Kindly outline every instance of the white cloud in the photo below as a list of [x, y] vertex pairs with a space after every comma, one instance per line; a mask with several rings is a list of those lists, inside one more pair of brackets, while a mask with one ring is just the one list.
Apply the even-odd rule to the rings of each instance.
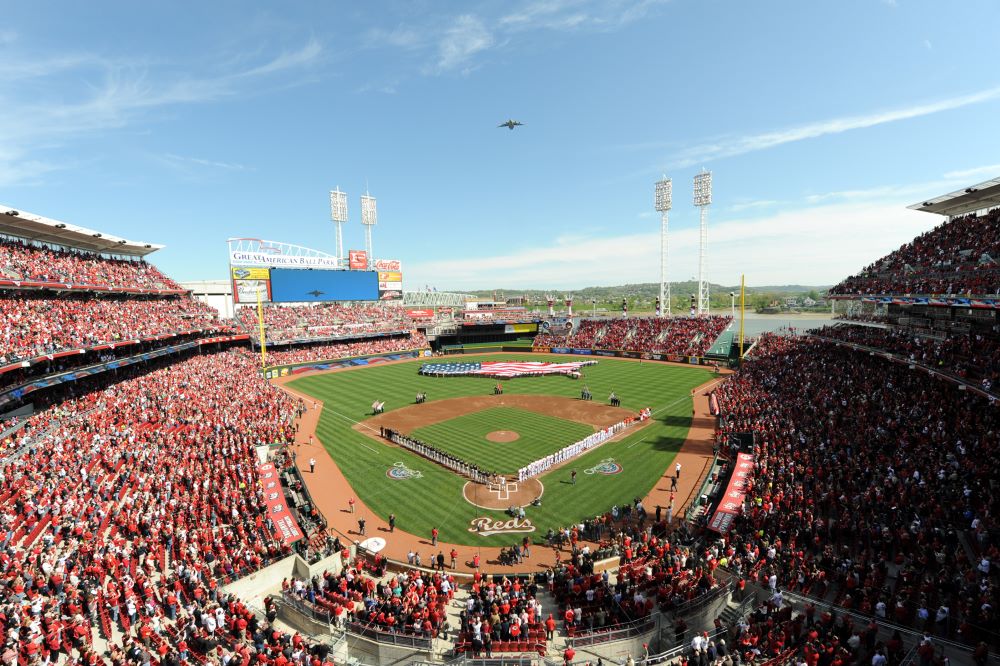
[[540, 29], [559, 31], [574, 31], [582, 29], [601, 31], [611, 31], [622, 27], [643, 17], [655, 6], [664, 4], [666, 0], [601, 0], [596, 2], [588, 0], [537, 0], [523, 4], [499, 19], [497, 23], [500, 28], [514, 32]]
[[[39, 154], [80, 134], [123, 127], [136, 121], [150, 110], [174, 105], [204, 103], [227, 97], [258, 92], [260, 88], [252, 84], [274, 73], [305, 68], [321, 59], [323, 50], [319, 42], [311, 38], [300, 48], [282, 53], [260, 65], [208, 75], [169, 74], [167, 65], [137, 59], [130, 62], [109, 59], [93, 54], [58, 54], [33, 59], [29, 53], [0, 59], [0, 171], [0, 186], [35, 184], [45, 174], [63, 167], [48, 164]], [[23, 91], [36, 89], [59, 92], [55, 96], [24, 95]]]
[[763, 208], [772, 207], [780, 204], [782, 202], [775, 200], [759, 200], [757, 201], [753, 201], [736, 203], [730, 206], [729, 210], [733, 212], [740, 212], [757, 208]]
[[494, 43], [493, 36], [480, 19], [468, 14], [457, 17], [450, 27], [444, 32], [438, 44], [438, 55], [435, 65], [435, 70], [439, 72], [448, 71], [466, 65], [473, 56], [482, 51], [489, 49]]
[[258, 76], [271, 74], [293, 68], [299, 68], [314, 63], [323, 53], [322, 45], [316, 39], [311, 39], [298, 50], [283, 53], [266, 63], [257, 67], [241, 73], [240, 76]]
[[254, 171], [252, 167], [237, 163], [225, 162], [194, 157], [186, 157], [173, 154], [166, 154], [163, 159], [168, 163], [179, 166], [186, 165], [190, 165], [228, 171]]
[[[763, 216], [709, 222], [708, 276], [713, 283], [737, 284], [741, 273], [746, 273], [748, 285], [785, 284], [833, 284], [940, 222], [938, 217], [906, 209], [897, 202], [846, 203], [790, 209]], [[557, 239], [547, 246], [534, 246], [500, 255], [410, 263], [407, 271], [412, 284], [432, 284], [455, 291], [490, 287], [575, 289], [591, 285], [611, 285], [659, 280], [659, 237], [657, 232], [609, 237], [589, 236]], [[673, 219], [669, 245], [669, 274], [672, 281], [686, 280], [697, 273], [699, 233], [693, 216], [687, 220]]]
[[400, 25], [391, 30], [377, 29], [368, 30], [363, 39], [365, 45], [372, 48], [376, 48], [384, 46], [390, 46], [403, 49], [414, 49], [425, 45], [428, 37], [423, 33], [413, 28]]
[[1000, 87], [993, 87], [973, 93], [949, 98], [933, 102], [865, 115], [841, 117], [743, 137], [725, 137], [680, 151], [667, 160], [675, 167], [685, 167], [703, 164], [712, 160], [735, 156], [799, 141], [921, 117], [985, 102], [1000, 98]]
[[943, 177], [950, 179], [965, 180], [971, 178], [975, 178], [984, 177], [988, 179], [1000, 177], [1000, 164], [993, 164], [961, 170], [948, 172]]
[[420, 54], [423, 63], [419, 70], [425, 75], [436, 75], [456, 71], [467, 73], [477, 68], [476, 56], [491, 50], [501, 50], [509, 45], [519, 43], [512, 39], [534, 31], [589, 32], [611, 32], [646, 16], [653, 7], [664, 4], [667, 0], [534, 0], [516, 3], [501, 16], [468, 13], [453, 17], [433, 16], [417, 25], [398, 25], [391, 29], [378, 28], [367, 31], [361, 40], [366, 48], [390, 47]]
[[929, 39], [925, 39], [923, 42], [923, 46], [928, 50], [932, 50], [933, 49], [933, 45], [931, 41]]

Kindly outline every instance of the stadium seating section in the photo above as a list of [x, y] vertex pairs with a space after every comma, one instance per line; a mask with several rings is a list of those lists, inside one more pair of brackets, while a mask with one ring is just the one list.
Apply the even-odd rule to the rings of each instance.
[[727, 566], [766, 585], [835, 598], [844, 607], [973, 644], [995, 628], [997, 546], [990, 534], [996, 534], [996, 472], [992, 462], [1000, 451], [1000, 415], [990, 400], [964, 391], [944, 379], [814, 337], [791, 338], [765, 335], [740, 374], [716, 390], [722, 417], [717, 439], [723, 448], [736, 433], [753, 432], [755, 467], [743, 512], [726, 538]]
[[534, 347], [565, 347], [591, 349], [605, 349], [696, 356], [702, 356], [732, 321], [730, 316], [704, 316], [695, 317], [592, 319], [583, 319], [578, 327], [570, 336], [556, 336], [541, 334], [535, 338]]
[[180, 290], [179, 286], [153, 266], [142, 261], [115, 260], [76, 251], [50, 249], [11, 239], [0, 239], [0, 279], [90, 286], [107, 289], [150, 290]]
[[215, 309], [188, 298], [179, 296], [151, 299], [126, 299], [119, 296], [95, 297], [91, 294], [56, 295], [16, 291], [0, 291], [0, 316], [4, 320], [0, 332], [0, 366], [62, 351], [88, 348], [104, 344], [195, 332], [212, 333], [231, 330], [232, 326], [220, 320]]
[[404, 351], [427, 348], [428, 343], [424, 334], [418, 331], [408, 334], [364, 339], [350, 342], [323, 342], [301, 345], [270, 348], [267, 353], [267, 364], [272, 365], [279, 365], [338, 359], [351, 357]]
[[953, 219], [920, 236], [832, 288], [829, 293], [837, 295], [945, 295], [990, 296], [1000, 294], [1000, 209], [996, 209], [980, 217], [972, 215]]
[[979, 382], [984, 390], [991, 391], [994, 386], [1000, 387], [1000, 335], [993, 332], [976, 332], [954, 333], [944, 336], [930, 335], [926, 332], [908, 327], [883, 327], [840, 324], [816, 329], [811, 332], [815, 335], [876, 349], [940, 372]]
[[[407, 317], [404, 308], [364, 304], [323, 304], [319, 305], [270, 306], [263, 308], [266, 337], [268, 341], [278, 342], [291, 340], [316, 339], [406, 330], [413, 328], [413, 321]], [[244, 307], [238, 310], [239, 320], [249, 332], [256, 333], [259, 325], [257, 308]]]

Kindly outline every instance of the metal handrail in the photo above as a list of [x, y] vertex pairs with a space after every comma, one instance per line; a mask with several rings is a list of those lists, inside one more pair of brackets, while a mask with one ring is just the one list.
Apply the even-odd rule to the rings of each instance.
[[674, 609], [669, 609], [668, 612], [674, 616], [690, 614], [692, 612], [731, 592], [734, 583], [731, 580], [711, 590], [705, 594], [690, 600], [686, 601]]
[[307, 603], [300, 599], [295, 598], [292, 594], [284, 589], [281, 594], [281, 600], [293, 607], [299, 612], [312, 618], [332, 626], [334, 624], [332, 614], [328, 610], [320, 608], [319, 606]]
[[347, 631], [352, 634], [362, 636], [383, 643], [406, 646], [424, 650], [430, 650], [432, 646], [432, 639], [414, 635], [409, 635], [386, 631], [372, 626], [366, 625], [356, 622], [349, 622], [346, 626]]
[[[887, 630], [898, 631], [902, 634], [907, 635], [918, 641], [924, 637], [924, 632], [918, 631], [910, 627], [893, 622], [884, 618], [877, 618], [871, 615], [866, 615], [804, 594], [783, 590], [782, 594], [785, 599], [796, 600], [800, 603], [810, 603], [818, 608], [827, 608], [835, 611], [841, 615], [846, 615], [863, 623], [874, 621], [877, 626]], [[951, 650], [971, 653], [975, 648], [971, 645], [954, 641], [935, 635], [934, 640], [935, 644], [947, 646]]]
[[572, 637], [567, 638], [567, 643], [575, 648], [585, 646], [622, 640], [651, 630], [657, 621], [655, 616], [651, 615], [646, 617], [630, 621], [626, 623], [609, 628], [588, 630], [583, 632], [575, 632]]

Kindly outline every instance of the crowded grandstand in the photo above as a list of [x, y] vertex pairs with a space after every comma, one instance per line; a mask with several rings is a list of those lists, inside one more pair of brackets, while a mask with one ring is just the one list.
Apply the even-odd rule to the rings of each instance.
[[[0, 247], [0, 625], [3, 664], [321, 666], [362, 659], [367, 652], [344, 636], [413, 650], [407, 661], [517, 654], [571, 660], [578, 651], [621, 639], [650, 663], [870, 664], [941, 663], [943, 645], [955, 657], [982, 664], [998, 646], [998, 483], [993, 461], [1000, 452], [997, 392], [1000, 388], [1000, 214], [971, 201], [946, 221], [830, 289], [847, 307], [841, 321], [799, 336], [767, 334], [748, 342], [746, 359], [709, 351], [734, 320], [729, 315], [580, 317], [562, 334], [538, 332], [545, 317], [512, 306], [483, 315], [406, 309], [401, 302], [245, 303], [227, 320], [146, 261], [151, 244], [94, 245], [94, 233], [23, 224], [8, 210]], [[441, 330], [475, 330], [480, 324], [511, 341], [531, 329], [528, 350], [612, 351], [631, 358], [738, 364], [735, 373], [711, 389], [715, 450], [703, 472], [708, 506], [690, 514], [644, 503], [642, 493], [556, 531], [505, 547], [502, 566], [524, 563], [533, 548], [553, 549], [560, 565], [529, 573], [474, 564], [459, 572], [456, 552], [396, 563], [359, 545], [355, 535], [337, 531], [315, 506], [303, 475], [302, 419], [314, 405], [268, 381], [261, 366], [298, 366], [408, 352], [443, 353]], [[740, 454], [753, 456], [735, 497], [726, 492]], [[254, 588], [270, 569], [292, 561], [269, 589]], [[728, 501], [732, 520], [721, 530], [712, 513]]]

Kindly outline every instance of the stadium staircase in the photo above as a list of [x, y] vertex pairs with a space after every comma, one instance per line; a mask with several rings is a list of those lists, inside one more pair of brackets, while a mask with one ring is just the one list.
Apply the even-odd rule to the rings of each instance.
[[[433, 652], [436, 657], [446, 662], [454, 657], [454, 650], [461, 627], [460, 613], [466, 606], [469, 595], [467, 588], [461, 587], [456, 590], [453, 601], [447, 606], [446, 616], [450, 629], [448, 633], [448, 639], [434, 639], [433, 644]], [[548, 657], [560, 657], [567, 646], [567, 638], [562, 628], [563, 624], [559, 607], [555, 599], [542, 585], [536, 593], [536, 597], [542, 608], [542, 623], [551, 612], [557, 621], [557, 629], [553, 640], [546, 643]], [[499, 660], [501, 655], [523, 654], [502, 652], [494, 649], [494, 654]]]

